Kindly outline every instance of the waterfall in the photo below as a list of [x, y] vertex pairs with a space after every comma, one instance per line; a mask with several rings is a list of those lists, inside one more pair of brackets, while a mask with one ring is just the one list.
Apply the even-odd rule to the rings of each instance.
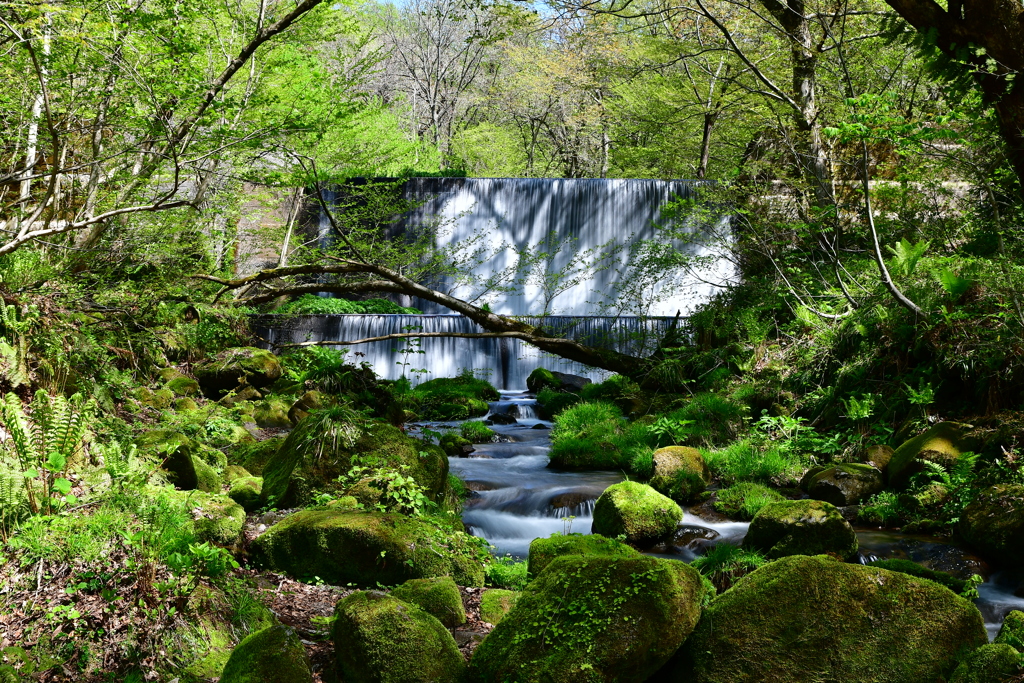
[[[405, 374], [415, 382], [441, 377], [453, 377], [463, 369], [473, 370], [500, 389], [525, 389], [528, 375], [538, 367], [587, 376], [597, 382], [607, 378], [607, 372], [548, 355], [516, 339], [423, 338], [419, 340], [419, 349], [425, 353], [407, 352], [409, 345], [398, 340], [346, 347], [352, 363], [366, 362], [383, 379], [396, 379]], [[271, 344], [288, 344], [309, 341], [354, 340], [413, 331], [471, 333], [485, 331], [475, 323], [460, 315], [369, 315], [311, 315], [307, 316], [273, 315], [253, 316], [252, 323], [254, 332]], [[643, 355], [653, 350], [672, 320], [667, 318], [549, 316], [524, 319], [531, 324], [537, 324], [592, 345], [613, 347], [625, 353]]]
[[[695, 198], [696, 181], [607, 179], [412, 178], [400, 185], [403, 198], [417, 205], [388, 230], [387, 239], [400, 240], [426, 229], [433, 232], [435, 246], [461, 264], [459, 277], [424, 283], [460, 298], [488, 304], [497, 313], [520, 316], [564, 336], [638, 356], [653, 350], [677, 310], [687, 314], [735, 276], [731, 260], [722, 257], [728, 241], [728, 216], [716, 215], [674, 223], [679, 238], [671, 245], [701, 262], [696, 270], [679, 267], [668, 272], [637, 256], [637, 247], [660, 236], [657, 226], [666, 203]], [[411, 343], [390, 341], [347, 347], [351, 362], [366, 362], [386, 380], [408, 375], [413, 381], [456, 375], [462, 369], [474, 370], [502, 389], [525, 389], [527, 376], [538, 367], [587, 376], [600, 382], [608, 373], [547, 355], [515, 339], [426, 338]], [[421, 315], [256, 316], [254, 330], [272, 344], [361, 339], [411, 331], [466, 333], [485, 332], [472, 322], [425, 300], [402, 300], [426, 313]], [[487, 291], [479, 284], [500, 273], [517, 274], [519, 284]], [[354, 195], [340, 187], [325, 198], [331, 203], [351, 201]], [[322, 214], [318, 230], [321, 243], [330, 242], [328, 219]], [[533, 270], [522, 269], [521, 254], [533, 253]]]
[[[721, 257], [728, 240], [728, 217], [720, 216], [689, 219], [684, 226], [689, 238], [672, 242], [676, 249], [702, 259], [700, 273], [687, 273], [680, 269], [668, 276], [657, 278], [650, 261], [638, 261], [634, 249], [643, 241], [658, 238], [657, 225], [666, 202], [695, 198], [695, 181], [613, 179], [412, 178], [402, 186], [404, 197], [420, 205], [402, 218], [402, 229], [413, 232], [427, 226], [436, 231], [435, 245], [464, 263], [464, 278], [478, 283], [445, 281], [430, 283], [460, 298], [473, 299], [481, 295], [483, 280], [505, 270], [516, 271], [519, 255], [531, 251], [549, 255], [526, 283], [514, 292], [483, 294], [482, 298], [495, 312], [508, 315], [673, 315], [678, 311], [689, 312], [735, 275], [731, 262]], [[432, 302], [416, 301], [412, 304], [428, 313], [443, 312]], [[610, 257], [598, 259], [599, 254], [612, 252]]]

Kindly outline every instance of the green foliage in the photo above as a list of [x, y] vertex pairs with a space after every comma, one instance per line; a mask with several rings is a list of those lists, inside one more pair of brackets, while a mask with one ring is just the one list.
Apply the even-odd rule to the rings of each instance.
[[691, 566], [696, 569], [704, 576], [708, 578], [719, 592], [727, 590], [736, 580], [767, 563], [767, 559], [762, 554], [755, 551], [745, 549], [726, 543], [721, 543], [708, 550], [705, 554], [692, 561]]
[[750, 520], [767, 504], [783, 500], [783, 496], [774, 490], [753, 482], [740, 482], [718, 492], [714, 506], [715, 510], [733, 519]]
[[722, 449], [702, 451], [702, 455], [713, 474], [724, 482], [730, 484], [743, 481], [754, 481], [766, 484], [793, 485], [798, 479], [802, 471], [805, 459], [800, 454], [794, 453], [779, 445], [756, 438], [749, 438], [739, 440]]
[[554, 466], [572, 468], [621, 469], [642, 477], [649, 477], [653, 470], [653, 449], [657, 444], [658, 438], [645, 423], [625, 423], [617, 406], [600, 402], [585, 402], [574, 405], [559, 414], [552, 432], [551, 460]]
[[380, 298], [375, 298], [359, 301], [330, 297], [323, 297], [312, 294], [305, 294], [277, 308], [273, 313], [296, 315], [355, 314], [418, 314], [422, 312], [417, 309], [408, 307], [403, 307], [388, 300]]
[[921, 241], [915, 244], [911, 243], [905, 239], [902, 239], [893, 246], [886, 247], [894, 258], [891, 270], [896, 274], [906, 277], [912, 277], [919, 262], [930, 246], [930, 242], [926, 241]]
[[460, 426], [460, 433], [463, 438], [475, 444], [487, 443], [493, 440], [495, 436], [495, 432], [489, 428], [481, 421], [467, 421]]
[[524, 560], [508, 555], [504, 556], [496, 556], [486, 567], [486, 579], [488, 585], [518, 591], [523, 590], [529, 582], [527, 573], [528, 563]]
[[356, 465], [338, 480], [344, 489], [356, 483], [364, 483], [380, 491], [381, 496], [375, 507], [381, 512], [393, 511], [413, 515], [423, 515], [431, 502], [424, 487], [418, 483], [414, 477], [408, 474], [409, 466], [403, 465], [397, 468], [391, 467], [366, 467]]
[[881, 491], [871, 497], [868, 501], [864, 503], [858, 511], [858, 517], [863, 521], [884, 526], [890, 526], [903, 517], [905, 512], [899, 502], [898, 495], [892, 491]]
[[542, 406], [547, 416], [554, 418], [558, 416], [568, 408], [578, 403], [582, 400], [580, 396], [570, 393], [556, 391], [545, 386], [537, 395], [537, 403]]
[[66, 506], [75, 504], [78, 498], [71, 493], [72, 485], [66, 474], [81, 450], [84, 437], [94, 404], [77, 393], [68, 400], [61, 396], [51, 397], [42, 390], [36, 392], [31, 405], [31, 419], [27, 416], [17, 395], [7, 393], [0, 407], [4, 425], [8, 432], [17, 470], [15, 475], [21, 477], [26, 491], [28, 507], [33, 514], [51, 514]]

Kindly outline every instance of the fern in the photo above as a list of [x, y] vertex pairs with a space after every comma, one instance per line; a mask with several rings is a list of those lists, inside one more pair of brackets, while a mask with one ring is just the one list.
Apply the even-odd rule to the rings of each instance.
[[920, 260], [930, 245], [930, 241], [925, 240], [912, 244], [904, 238], [894, 246], [887, 246], [887, 248], [894, 258], [893, 270], [898, 271], [901, 275], [909, 277], [913, 274]]
[[936, 272], [936, 277], [943, 289], [954, 298], [958, 298], [968, 291], [974, 283], [973, 279], [960, 277], [948, 268], [942, 268]]

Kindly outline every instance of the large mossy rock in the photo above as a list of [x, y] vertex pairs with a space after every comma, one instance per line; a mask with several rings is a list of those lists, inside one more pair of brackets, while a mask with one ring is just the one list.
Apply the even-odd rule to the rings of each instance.
[[557, 392], [568, 393], [579, 393], [586, 386], [592, 383], [591, 379], [585, 377], [549, 370], [542, 368], [537, 368], [527, 377], [527, 387], [529, 391], [535, 394], [546, 388]]
[[428, 381], [416, 386], [411, 395], [419, 404], [417, 412], [422, 419], [435, 420], [455, 420], [484, 415], [489, 411], [488, 401], [498, 401], [500, 396], [496, 389], [486, 381], [465, 375], [461, 375], [453, 378], [439, 378]]
[[283, 625], [277, 625], [253, 633], [240, 642], [232, 652], [219, 679], [220, 683], [312, 683], [313, 678], [309, 660], [304, 647], [295, 631]]
[[461, 531], [444, 527], [429, 518], [338, 509], [305, 510], [292, 514], [276, 524], [253, 542], [249, 552], [254, 560], [272, 569], [297, 577], [316, 577], [336, 585], [354, 584], [368, 586], [383, 584], [395, 585], [411, 579], [450, 576], [461, 586], [478, 586], [483, 584], [483, 566], [478, 543]]
[[1004, 484], [985, 489], [963, 512], [958, 527], [959, 534], [987, 560], [1000, 565], [1019, 565], [1024, 563], [1024, 485]]
[[528, 577], [533, 578], [539, 575], [548, 564], [558, 556], [597, 556], [609, 558], [632, 558], [639, 557], [640, 553], [630, 546], [620, 541], [597, 534], [556, 534], [546, 538], [533, 539], [529, 547], [527, 571]]
[[449, 629], [466, 623], [466, 614], [459, 588], [451, 577], [441, 577], [409, 580], [392, 590], [391, 595], [405, 602], [416, 605], [433, 616]]
[[219, 492], [222, 484], [220, 477], [208, 461], [217, 459], [207, 451], [214, 451], [221, 458], [225, 457], [220, 452], [205, 446], [176, 431], [164, 429], [149, 430], [135, 438], [135, 445], [143, 452], [161, 461], [161, 467], [167, 473], [169, 481], [177, 488], [183, 490], [199, 490], [212, 493]]
[[592, 532], [612, 539], [624, 534], [629, 543], [640, 546], [649, 546], [672, 534], [683, 517], [682, 509], [672, 500], [646, 485], [630, 481], [625, 481], [607, 488], [598, 499], [594, 508]]
[[976, 648], [988, 642], [982, 616], [973, 604], [934, 582], [876, 568], [838, 562], [830, 558], [796, 556], [772, 562], [746, 576], [711, 602], [695, 630], [659, 680], [677, 683], [790, 683], [820, 681], [851, 683], [921, 683], [937, 681], [953, 667], [964, 648]]
[[988, 644], [979, 648], [965, 657], [949, 679], [949, 683], [1007, 683], [1011, 680], [1020, 680], [1016, 677], [1020, 670], [1021, 655], [1015, 648], [1006, 644]]
[[435, 618], [415, 605], [376, 591], [358, 591], [339, 601], [335, 610], [335, 620], [332, 632], [339, 681], [350, 683], [459, 683], [466, 664], [450, 632]]
[[282, 376], [282, 367], [277, 357], [272, 352], [252, 347], [235, 347], [221, 352], [212, 360], [202, 362], [193, 367], [193, 371], [197, 381], [205, 394], [211, 398], [219, 398], [225, 394], [241, 386], [249, 386], [257, 389], [271, 385]]
[[672, 446], [656, 450], [653, 455], [653, 475], [649, 482], [650, 486], [659, 492], [680, 503], [690, 503], [706, 488], [711, 479], [711, 473], [700, 452], [694, 448], [679, 446]]
[[431, 500], [437, 501], [443, 494], [447, 483], [448, 460], [439, 447], [409, 437], [392, 425], [364, 419], [342, 405], [312, 412], [291, 432], [278, 450], [263, 467], [262, 502], [267, 505], [284, 508], [307, 504], [312, 489], [337, 493], [342, 491], [336, 479], [356, 465], [366, 468], [368, 478], [383, 469], [393, 470], [413, 478]]
[[173, 491], [171, 496], [185, 505], [192, 517], [190, 524], [192, 531], [200, 542], [206, 542], [226, 548], [234, 548], [240, 543], [242, 530], [245, 520], [245, 509], [231, 498], [225, 495], [200, 491]]
[[263, 481], [261, 477], [250, 477], [238, 478], [232, 482], [229, 491], [227, 495], [247, 512], [252, 512], [256, 510], [260, 507], [260, 500]]
[[883, 473], [871, 464], [842, 464], [831, 467], [815, 475], [808, 484], [806, 490], [811, 497], [817, 500], [825, 501], [839, 507], [863, 503], [875, 494], [883, 490], [885, 486]]
[[754, 516], [743, 542], [743, 547], [761, 552], [771, 559], [792, 555], [809, 555], [830, 554], [843, 559], [851, 557], [858, 551], [858, 543], [855, 531], [834, 506], [826, 502], [811, 500], [783, 501], [767, 504]]
[[644, 681], [664, 664], [692, 631], [700, 616], [706, 588], [698, 572], [684, 563], [652, 557], [616, 558], [589, 556], [563, 556], [556, 559], [525, 589], [512, 608], [475, 651], [471, 660], [467, 680], [482, 683], [501, 681], [560, 683], [595, 681], [628, 683]]
[[289, 405], [279, 399], [268, 399], [257, 404], [254, 409], [253, 414], [253, 419], [258, 426], [265, 429], [286, 429], [291, 428], [292, 424], [289, 418], [288, 413], [290, 408]]
[[924, 469], [923, 461], [932, 461], [950, 470], [964, 451], [972, 450], [975, 445], [974, 440], [965, 437], [965, 426], [952, 422], [943, 422], [935, 425], [926, 432], [907, 441], [897, 448], [889, 460], [887, 469], [889, 485], [895, 488], [906, 488], [911, 477]]
[[308, 416], [312, 411], [329, 407], [334, 403], [334, 399], [326, 394], [316, 390], [311, 390], [306, 392], [295, 401], [289, 408], [287, 412], [287, 417], [292, 425], [296, 425]]

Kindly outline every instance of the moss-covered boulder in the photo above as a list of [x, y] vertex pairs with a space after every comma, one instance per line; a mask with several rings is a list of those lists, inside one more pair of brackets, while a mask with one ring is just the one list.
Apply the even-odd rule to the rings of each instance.
[[453, 420], [485, 415], [488, 410], [488, 401], [497, 401], [500, 397], [496, 389], [486, 381], [465, 375], [452, 378], [439, 378], [425, 382], [415, 387], [411, 395], [419, 404], [418, 412], [421, 418], [431, 420]]
[[483, 583], [482, 551], [477, 541], [460, 530], [445, 527], [431, 518], [336, 509], [305, 510], [292, 514], [272, 527], [254, 541], [250, 549], [252, 558], [266, 567], [298, 577], [317, 577], [329, 583], [343, 585], [350, 583], [373, 586], [379, 583], [395, 585], [411, 579], [450, 576], [460, 585], [477, 586]]
[[811, 497], [840, 507], [862, 503], [885, 488], [884, 475], [880, 470], [870, 464], [849, 463], [834, 466], [822, 471], [812, 478], [806, 490]]
[[179, 376], [172, 379], [165, 384], [165, 388], [171, 391], [178, 396], [193, 396], [199, 392], [199, 385], [196, 380], [183, 376]]
[[578, 393], [586, 386], [593, 383], [591, 379], [585, 377], [549, 370], [542, 368], [537, 368], [527, 377], [527, 387], [529, 391], [536, 394], [546, 388], [557, 392], [568, 393]]
[[358, 591], [339, 601], [335, 610], [335, 620], [332, 632], [338, 677], [341, 681], [367, 683], [458, 683], [464, 671], [464, 661], [450, 632], [435, 618], [415, 605], [376, 591]]
[[869, 562], [868, 565], [877, 567], [891, 571], [896, 571], [920, 578], [930, 580], [946, 587], [958, 594], [962, 594], [968, 586], [968, 582], [953, 575], [945, 572], [933, 570], [910, 560], [898, 559], [887, 559]]
[[905, 488], [913, 475], [923, 471], [923, 461], [931, 461], [949, 469], [955, 464], [963, 451], [971, 450], [974, 445], [973, 440], [964, 436], [965, 426], [955, 422], [943, 422], [933, 426], [926, 432], [905, 442], [895, 450], [888, 463], [888, 475], [889, 485], [895, 488]]
[[1006, 644], [988, 644], [982, 646], [965, 657], [949, 679], [949, 683], [1008, 683], [1011, 679], [1020, 680], [1016, 677], [1020, 670], [1021, 655], [1016, 649]]
[[226, 484], [230, 485], [237, 480], [254, 476], [245, 467], [235, 464], [225, 466], [222, 476]]
[[681, 508], [674, 501], [658, 492], [651, 487], [637, 482], [625, 481], [610, 487], [604, 491], [595, 504], [593, 519], [593, 532], [613, 539], [623, 534], [629, 543], [640, 546], [651, 545], [673, 533], [683, 516]]
[[288, 409], [287, 415], [291, 424], [296, 425], [302, 420], [308, 416], [312, 411], [328, 407], [333, 404], [333, 399], [328, 395], [316, 390], [311, 390], [306, 392], [295, 401]]
[[161, 389], [154, 391], [146, 387], [140, 387], [134, 391], [135, 398], [143, 405], [160, 410], [167, 408], [171, 405], [175, 397], [174, 393], [167, 389]]
[[247, 512], [252, 512], [260, 508], [260, 497], [263, 481], [261, 477], [243, 477], [232, 481], [228, 495], [228, 497], [237, 503]]
[[1002, 624], [994, 642], [1000, 644], [1007, 644], [1020, 651], [1024, 651], [1024, 612], [1013, 610], [1005, 616]]
[[471, 659], [468, 680], [483, 683], [498, 681], [573, 683], [580, 681], [603, 681], [625, 683], [644, 681], [662, 666], [689, 635], [699, 619], [706, 588], [698, 572], [684, 563], [652, 557], [616, 558], [589, 556], [565, 556], [557, 558], [524, 590], [513, 607], [475, 651]]
[[481, 620], [494, 625], [498, 624], [517, 602], [520, 592], [502, 589], [488, 589], [481, 594], [479, 613]]
[[277, 625], [253, 633], [240, 642], [232, 652], [219, 679], [221, 683], [312, 683], [313, 678], [309, 660], [299, 637], [293, 629], [282, 625]]
[[158, 460], [162, 469], [167, 473], [168, 480], [177, 488], [183, 490], [192, 490], [197, 489], [208, 492], [220, 492], [221, 480], [215, 469], [208, 464], [207, 459], [211, 457], [206, 451], [210, 449], [182, 434], [173, 430], [159, 429], [146, 432], [136, 437], [135, 443], [139, 450]]
[[277, 357], [272, 352], [252, 347], [236, 347], [220, 352], [214, 359], [202, 362], [194, 366], [193, 371], [197, 381], [205, 394], [212, 398], [219, 398], [228, 392], [242, 386], [252, 387], [257, 389], [268, 386], [281, 377], [282, 367]]
[[260, 427], [266, 429], [286, 429], [291, 427], [292, 425], [288, 415], [289, 407], [285, 402], [278, 399], [268, 399], [257, 404], [254, 409], [253, 418], [256, 424]]
[[972, 603], [933, 582], [877, 568], [839, 562], [827, 557], [794, 556], [772, 562], [740, 579], [731, 589], [714, 598], [697, 627], [666, 670], [664, 680], [691, 683], [735, 683], [742, 681], [773, 683], [828, 681], [847, 683], [921, 683], [937, 681], [954, 666], [960, 651], [987, 643], [982, 615]]
[[546, 538], [537, 538], [532, 541], [529, 548], [527, 574], [531, 578], [538, 576], [551, 561], [560, 556], [597, 556], [609, 558], [632, 558], [639, 557], [640, 553], [623, 542], [597, 534], [556, 534]]
[[887, 472], [889, 463], [894, 453], [894, 449], [889, 446], [883, 445], [874, 445], [866, 448], [861, 455], [861, 461], [872, 466], [885, 473]]
[[961, 514], [958, 530], [962, 537], [969, 543], [987, 560], [1000, 565], [1019, 565], [1024, 563], [1024, 485], [1002, 484], [985, 489]]
[[308, 503], [311, 490], [316, 489], [327, 492], [341, 492], [337, 477], [347, 473], [355, 464], [367, 469], [367, 479], [384, 470], [399, 472], [410, 477], [421, 487], [428, 498], [435, 501], [444, 493], [448, 471], [448, 460], [439, 447], [409, 437], [396, 427], [380, 422], [369, 421], [344, 406], [335, 406], [312, 413], [297, 426], [263, 468], [262, 500], [264, 504], [284, 508]]
[[276, 436], [262, 441], [237, 445], [229, 450], [231, 462], [239, 464], [255, 476], [261, 476], [266, 465], [278, 451], [285, 440], [285, 436]]
[[809, 555], [830, 554], [840, 558], [849, 558], [858, 551], [858, 542], [854, 530], [833, 505], [822, 501], [801, 500], [771, 503], [762, 508], [753, 519], [743, 542], [743, 547], [761, 552], [771, 559], [792, 555]]
[[446, 627], [453, 628], [466, 622], [466, 615], [459, 588], [450, 576], [409, 580], [392, 590], [391, 595], [405, 602], [416, 605], [439, 620]]
[[439, 440], [439, 446], [448, 457], [464, 457], [473, 451], [473, 445], [471, 441], [457, 434], [448, 432], [450, 433], [443, 434]]
[[739, 482], [725, 489], [719, 490], [715, 495], [714, 510], [732, 519], [745, 520], [751, 520], [764, 507], [769, 504], [786, 500], [779, 492], [760, 484], [753, 482]]
[[680, 446], [671, 446], [656, 450], [653, 455], [653, 475], [649, 482], [650, 486], [659, 492], [680, 503], [690, 503], [706, 488], [711, 479], [711, 473], [698, 449]]
[[181, 413], [198, 410], [199, 408], [198, 404], [191, 398], [186, 397], [182, 398], [174, 399], [173, 406], [175, 411]]
[[200, 542], [206, 542], [226, 548], [234, 548], [239, 544], [245, 519], [245, 511], [243, 507], [227, 496], [217, 493], [208, 493], [201, 491], [175, 491], [172, 495], [185, 504], [192, 517], [191, 527]]

